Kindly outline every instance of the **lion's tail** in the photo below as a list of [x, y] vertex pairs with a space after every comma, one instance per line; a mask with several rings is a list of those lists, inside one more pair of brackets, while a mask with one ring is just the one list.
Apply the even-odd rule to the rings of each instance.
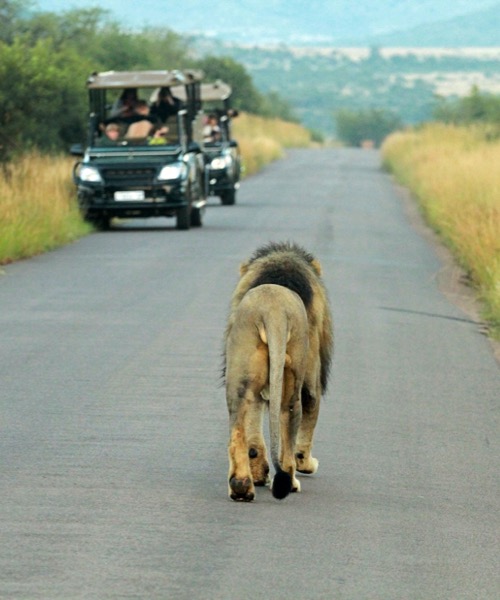
[[[286, 315], [272, 315], [273, 323], [272, 328], [267, 328], [264, 321], [264, 335], [263, 340], [268, 344], [269, 360], [269, 421], [271, 458], [275, 471], [275, 476], [272, 483], [272, 495], [278, 499], [284, 499], [292, 491], [292, 480], [290, 475], [282, 469], [279, 458], [280, 454], [280, 417], [283, 388], [283, 377], [286, 360], [286, 350], [288, 339], [288, 325]], [[268, 336], [266, 332], [274, 331], [275, 335]]]

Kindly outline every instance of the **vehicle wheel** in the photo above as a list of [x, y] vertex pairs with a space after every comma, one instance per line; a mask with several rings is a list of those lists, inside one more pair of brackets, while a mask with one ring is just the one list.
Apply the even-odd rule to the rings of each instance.
[[185, 206], [177, 210], [177, 217], [176, 228], [179, 230], [187, 230], [190, 228], [191, 216], [191, 211], [189, 206]]
[[234, 205], [236, 200], [236, 190], [233, 188], [223, 192], [221, 195], [221, 201], [222, 205]]
[[110, 229], [110, 218], [106, 216], [94, 216], [86, 219], [88, 221], [93, 225], [96, 230], [101, 231], [106, 231]]
[[190, 222], [192, 227], [201, 227], [203, 223], [202, 222], [202, 213], [203, 209], [199, 208], [193, 208], [191, 209]]

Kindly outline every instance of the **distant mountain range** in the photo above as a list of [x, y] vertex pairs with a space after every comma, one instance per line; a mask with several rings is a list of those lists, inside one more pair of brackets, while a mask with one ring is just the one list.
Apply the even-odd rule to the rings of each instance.
[[377, 36], [373, 40], [374, 44], [381, 47], [405, 46], [410, 47], [500, 47], [500, 3], [484, 9], [465, 16], [460, 16], [443, 21], [432, 22], [406, 30]]
[[308, 0], [244, 0], [229, 3], [225, 0], [146, 0], [140, 2], [119, 0], [39, 0], [34, 3], [35, 9], [44, 12], [61, 12], [73, 8], [99, 7], [110, 12], [110, 17], [127, 28], [166, 27], [181, 34], [202, 34], [223, 40], [248, 44], [280, 44], [298, 46], [398, 46], [433, 47], [500, 46], [500, 2], [491, 0], [420, 0]]

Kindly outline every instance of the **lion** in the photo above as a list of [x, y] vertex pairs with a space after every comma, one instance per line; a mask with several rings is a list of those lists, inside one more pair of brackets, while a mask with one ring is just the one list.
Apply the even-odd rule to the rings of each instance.
[[312, 455], [313, 436], [319, 413], [320, 399], [326, 390], [333, 352], [333, 324], [326, 290], [321, 279], [321, 267], [319, 261], [297, 244], [272, 242], [257, 249], [250, 259], [241, 265], [239, 281], [233, 293], [225, 336], [224, 372], [230, 431], [228, 448], [229, 462], [228, 486], [230, 499], [251, 502], [255, 497], [255, 487], [270, 483], [266, 446], [262, 431], [264, 408], [268, 403], [271, 458], [275, 473], [271, 486], [273, 496], [280, 499], [300, 490], [300, 483], [296, 478], [296, 472], [312, 474], [317, 471], [319, 463]]

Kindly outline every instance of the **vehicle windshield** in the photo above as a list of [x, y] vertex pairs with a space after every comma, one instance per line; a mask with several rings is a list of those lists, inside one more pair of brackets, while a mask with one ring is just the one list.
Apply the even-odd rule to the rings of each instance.
[[169, 145], [181, 143], [183, 110], [183, 103], [171, 95], [159, 94], [154, 101], [150, 100], [151, 89], [126, 88], [122, 90], [98, 90], [94, 104], [99, 108], [94, 113], [93, 136], [93, 143], [97, 146], [120, 146]]

